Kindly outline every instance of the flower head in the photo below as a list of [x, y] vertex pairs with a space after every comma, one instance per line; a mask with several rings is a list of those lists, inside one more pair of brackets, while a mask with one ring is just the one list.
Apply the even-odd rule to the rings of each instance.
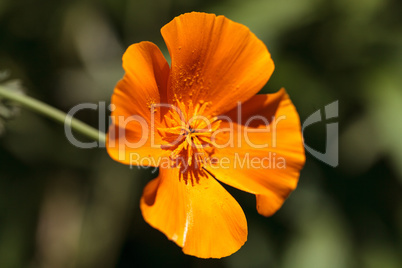
[[123, 57], [123, 67], [126, 72], [122, 80], [118, 82], [112, 97], [112, 121], [107, 138], [107, 150], [112, 158], [124, 164], [159, 167], [159, 176], [145, 187], [141, 201], [141, 209], [145, 220], [152, 226], [161, 231], [183, 249], [184, 253], [203, 258], [220, 258], [236, 252], [247, 240], [247, 225], [245, 216], [240, 206], [218, 181], [256, 195], [258, 212], [265, 216], [270, 216], [279, 209], [292, 190], [296, 187], [300, 171], [305, 159], [298, 114], [284, 89], [274, 94], [255, 95], [266, 84], [274, 69], [274, 64], [266, 47], [249, 29], [222, 16], [194, 12], [179, 16], [163, 27], [161, 31], [171, 57], [171, 67], [155, 44], [147, 42], [130, 45]]

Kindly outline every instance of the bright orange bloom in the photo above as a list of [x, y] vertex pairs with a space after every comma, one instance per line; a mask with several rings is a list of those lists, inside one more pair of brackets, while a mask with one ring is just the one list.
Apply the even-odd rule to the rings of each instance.
[[277, 211], [297, 184], [300, 171], [305, 160], [299, 116], [284, 89], [274, 94], [255, 95], [266, 84], [274, 69], [274, 65], [266, 46], [249, 29], [222, 16], [200, 13], [188, 13], [177, 17], [161, 29], [171, 57], [171, 68], [157, 46], [149, 42], [143, 42], [129, 46], [123, 57], [123, 67], [126, 73], [122, 80], [118, 82], [112, 97], [113, 110], [112, 115], [113, 122], [108, 133], [107, 150], [112, 158], [124, 164], [159, 167], [159, 176], [146, 185], [141, 200], [141, 209], [145, 220], [183, 248], [184, 253], [203, 258], [220, 258], [236, 252], [247, 240], [247, 225], [245, 215], [237, 202], [216, 180], [256, 195], [258, 213], [268, 217]]

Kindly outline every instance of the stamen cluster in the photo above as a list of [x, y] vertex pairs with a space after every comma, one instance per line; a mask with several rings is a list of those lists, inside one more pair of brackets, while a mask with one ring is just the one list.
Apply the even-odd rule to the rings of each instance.
[[182, 102], [176, 99], [177, 106], [172, 106], [170, 110], [165, 114], [164, 119], [166, 127], [157, 129], [159, 134], [166, 143], [162, 145], [162, 149], [171, 151], [170, 158], [172, 161], [172, 167], [179, 167], [182, 175], [187, 183], [189, 174], [193, 183], [198, 180], [199, 175], [204, 173], [203, 167], [209, 162], [215, 150], [214, 141], [214, 132], [219, 128], [221, 121], [216, 117], [203, 116], [210, 103], [206, 102], [198, 103], [194, 106], [191, 100], [187, 106]]

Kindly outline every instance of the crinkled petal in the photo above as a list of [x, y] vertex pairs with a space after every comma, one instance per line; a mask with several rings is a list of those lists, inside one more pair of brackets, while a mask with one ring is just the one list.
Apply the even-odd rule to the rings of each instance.
[[154, 44], [149, 42], [142, 42], [130, 46], [124, 54], [123, 59], [123, 67], [125, 71], [124, 77], [117, 84], [112, 97], [112, 123], [109, 129], [106, 146], [111, 157], [117, 161], [127, 164], [151, 166], [157, 166], [161, 156], [167, 153], [160, 149], [161, 140], [155, 128], [160, 126], [161, 118], [160, 108], [154, 105], [161, 103], [166, 103], [167, 91], [167, 83], [170, 71], [169, 66], [158, 47]]
[[219, 258], [227, 256], [237, 251], [247, 240], [247, 225], [245, 216], [241, 208], [234, 198], [213, 178], [206, 174], [200, 177], [198, 183], [185, 183], [184, 179], [179, 180], [179, 169], [175, 168], [166, 169], [160, 168], [159, 176], [147, 184], [141, 200], [141, 208], [144, 218], [150, 225], [164, 233], [167, 237], [183, 248], [184, 253], [202, 258]]
[[[215, 142], [219, 147], [214, 155], [217, 163], [208, 167], [209, 171], [214, 174], [216, 178], [225, 183], [241, 190], [255, 194], [257, 198], [257, 208], [259, 213], [265, 216], [270, 216], [278, 210], [291, 192], [296, 188], [300, 171], [305, 163], [305, 156], [299, 118], [295, 108], [283, 88], [278, 93], [265, 95], [257, 95], [241, 106], [227, 113], [226, 118], [221, 125], [221, 130], [227, 129], [232, 131], [223, 131], [217, 134]], [[228, 123], [231, 119], [233, 124]]]
[[236, 105], [238, 101], [243, 102], [255, 95], [266, 83], [274, 70], [274, 65], [266, 46], [245, 26], [230, 20], [222, 16], [211, 14], [193, 12], [180, 15], [163, 27], [161, 31], [167, 45], [172, 60], [169, 96], [170, 101], [174, 102], [175, 95], [179, 101], [186, 103], [211, 102], [204, 115], [218, 115], [230, 110]]

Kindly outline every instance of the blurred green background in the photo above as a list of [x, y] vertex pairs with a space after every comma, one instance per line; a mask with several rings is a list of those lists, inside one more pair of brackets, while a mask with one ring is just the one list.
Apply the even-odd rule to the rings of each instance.
[[[96, 1], [0, 0], [0, 69], [9, 71], [11, 79], [20, 79], [27, 94], [65, 111], [80, 103], [109, 101], [115, 84], [122, 77], [121, 56], [130, 44], [146, 40], [154, 42], [168, 55], [159, 31], [162, 26], [179, 14], [190, 11], [203, 11], [224, 15], [249, 27], [269, 48], [277, 69], [262, 92], [274, 92], [283, 86], [287, 89], [300, 114], [302, 122], [310, 115], [333, 101], [339, 100], [339, 117], [329, 121], [339, 123], [339, 166], [333, 168], [307, 154], [307, 161], [297, 189], [273, 217], [265, 218], [256, 212], [254, 196], [229, 188], [245, 211], [248, 220], [249, 236], [247, 243], [235, 255], [219, 260], [204, 260], [184, 255], [181, 249], [143, 221], [138, 202], [145, 184], [156, 175], [148, 170], [131, 169], [110, 159], [104, 149], [78, 149], [65, 139], [63, 126], [23, 108], [12, 120], [0, 121], [2, 132], [0, 139], [0, 267], [157, 267], [168, 264], [179, 267], [232, 267], [335, 268], [339, 267], [402, 268], [402, 2], [395, 0], [364, 0], [360, 1], [338, 0], [228, 0], [220, 1], [182, 0], [158, 1], [100, 0]], [[305, 141], [311, 148], [325, 151], [327, 121], [306, 128]], [[84, 110], [75, 116], [97, 128], [98, 111]]]

